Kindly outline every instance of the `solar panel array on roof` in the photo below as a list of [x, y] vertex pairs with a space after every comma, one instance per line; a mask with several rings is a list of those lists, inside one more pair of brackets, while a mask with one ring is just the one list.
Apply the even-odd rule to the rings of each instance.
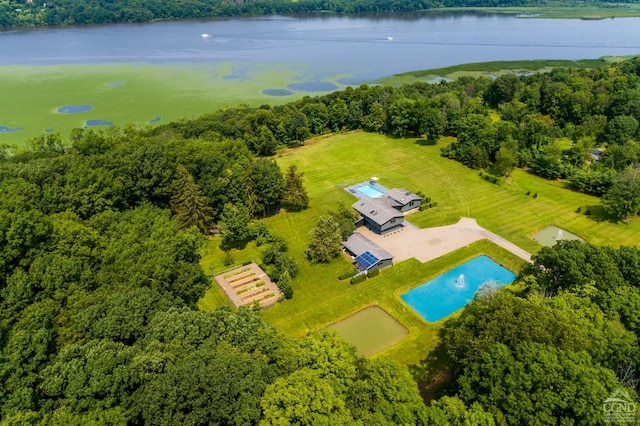
[[367, 251], [356, 257], [355, 261], [365, 269], [367, 269], [367, 270], [374, 265], [379, 261], [379, 259], [369, 251]]

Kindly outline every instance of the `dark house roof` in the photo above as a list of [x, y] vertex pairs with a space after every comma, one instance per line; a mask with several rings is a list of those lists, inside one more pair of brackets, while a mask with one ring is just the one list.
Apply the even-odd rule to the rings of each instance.
[[372, 254], [380, 260], [393, 259], [392, 255], [358, 232], [354, 232], [347, 240], [343, 242], [344, 247], [357, 257], [362, 255], [367, 252]]
[[596, 161], [601, 161], [602, 159], [602, 157], [603, 151], [598, 149], [594, 149], [592, 150], [591, 150], [587, 153]]
[[385, 197], [390, 199], [396, 202], [399, 206], [403, 206], [408, 204], [412, 201], [421, 201], [421, 197], [403, 188], [394, 188], [387, 191], [384, 195]]
[[363, 216], [373, 221], [379, 225], [383, 225], [394, 218], [404, 218], [403, 214], [387, 204], [384, 199], [370, 198], [362, 198], [351, 206]]

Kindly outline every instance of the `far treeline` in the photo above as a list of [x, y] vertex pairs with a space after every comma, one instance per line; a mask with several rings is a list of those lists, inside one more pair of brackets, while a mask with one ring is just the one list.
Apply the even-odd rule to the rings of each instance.
[[613, 220], [628, 219], [640, 210], [640, 125], [640, 57], [614, 65], [605, 64], [587, 69], [559, 67], [550, 72], [527, 75], [504, 74], [495, 79], [463, 77], [453, 82], [434, 84], [419, 82], [398, 87], [365, 85], [317, 97], [308, 97], [282, 106], [253, 108], [246, 107], [228, 108], [195, 119], [176, 122], [152, 129], [151, 134], [177, 134], [185, 138], [216, 139], [222, 137], [242, 140], [248, 149], [258, 156], [271, 156], [282, 146], [294, 147], [303, 144], [305, 139], [328, 132], [360, 129], [401, 137], [424, 138], [424, 143], [435, 144], [444, 136], [452, 136], [454, 141], [441, 149], [442, 155], [461, 162], [471, 168], [482, 170], [488, 180], [498, 184], [516, 167], [526, 168], [547, 179], [563, 179], [573, 189], [601, 197], [603, 213]]
[[[422, 83], [397, 88], [364, 86], [275, 108], [234, 108], [152, 129], [113, 128], [100, 132], [78, 129], [64, 145], [59, 135], [48, 134], [31, 141], [30, 149], [19, 153], [5, 147], [0, 158], [0, 424], [51, 425], [126, 424], [253, 425], [457, 425], [600, 424], [624, 420], [621, 410], [638, 399], [640, 311], [640, 250], [635, 247], [599, 247], [569, 240], [542, 249], [520, 273], [514, 291], [485, 287], [459, 316], [444, 323], [438, 349], [424, 356], [436, 357], [448, 380], [425, 405], [409, 369], [385, 358], [361, 359], [347, 342], [328, 332], [313, 332], [299, 339], [284, 336], [250, 310], [222, 308], [205, 313], [195, 306], [211, 282], [199, 265], [202, 236], [217, 224], [223, 245], [238, 245], [255, 238], [271, 276], [288, 285], [299, 270], [287, 250], [286, 236], [275, 235], [260, 218], [270, 214], [294, 215], [308, 203], [300, 171], [293, 166], [283, 174], [275, 161], [255, 155], [271, 155], [279, 145], [299, 146], [312, 134], [362, 127], [399, 136], [423, 134], [428, 144], [446, 133], [459, 136], [447, 154], [459, 160], [482, 159], [468, 165], [494, 167], [504, 146], [532, 166], [555, 151], [551, 149], [561, 136], [573, 141], [555, 158], [563, 167], [600, 173], [600, 168], [634, 172], [640, 92], [639, 60], [615, 66], [592, 70], [561, 69], [538, 76], [468, 79], [437, 85]], [[571, 150], [586, 148], [592, 138], [603, 140], [607, 152], [619, 152], [614, 161], [590, 162]], [[602, 407], [610, 396], [624, 403]], [[304, 290], [304, 276], [293, 284]]]
[[[1, 0], [0, 5], [0, 28], [35, 26], [70, 25], [132, 22], [147, 22], [157, 20], [280, 14], [296, 14], [314, 12], [359, 13], [424, 11], [437, 8], [456, 7], [482, 7], [575, 6], [577, 2], [568, 0], [441, 0], [330, 0], [241, 0], [237, 1], [221, 0], [192, 0], [169, 2], [161, 0], [116, 0], [112, 1], [90, 0]], [[613, 0], [581, 1], [581, 5], [621, 5]], [[637, 1], [627, 1], [623, 3], [637, 3]]]

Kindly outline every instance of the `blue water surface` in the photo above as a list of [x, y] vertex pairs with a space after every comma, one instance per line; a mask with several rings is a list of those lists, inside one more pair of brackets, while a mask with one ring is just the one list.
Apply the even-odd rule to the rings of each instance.
[[407, 303], [428, 322], [434, 322], [442, 319], [462, 308], [471, 301], [478, 290], [484, 284], [490, 284], [502, 286], [512, 283], [515, 279], [516, 275], [486, 256], [479, 256], [402, 295], [401, 299]]
[[372, 186], [368, 184], [367, 184], [359, 187], [358, 186], [358, 191], [362, 192], [365, 195], [370, 198], [379, 198], [381, 197], [385, 194]]
[[288, 88], [292, 90], [306, 91], [309, 92], [317, 92], [330, 91], [337, 90], [338, 86], [330, 82], [315, 81], [311, 82], [293, 83], [287, 85]]
[[0, 126], [0, 133], [10, 133], [20, 131], [25, 129], [22, 128], [12, 128], [5, 126]]
[[295, 93], [291, 91], [286, 89], [266, 89], [261, 92], [265, 95], [272, 96], [289, 96]]
[[87, 104], [83, 104], [81, 105], [67, 105], [59, 107], [57, 110], [60, 113], [71, 114], [78, 113], [87, 112], [92, 110], [92, 106]]
[[94, 126], [112, 126], [113, 122], [105, 120], [96, 119], [86, 120], [84, 128], [88, 128]]

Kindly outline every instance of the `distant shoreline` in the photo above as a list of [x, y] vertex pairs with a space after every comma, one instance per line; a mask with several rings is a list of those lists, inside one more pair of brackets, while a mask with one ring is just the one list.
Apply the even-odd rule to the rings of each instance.
[[437, 9], [433, 10], [464, 11], [493, 14], [510, 14], [522, 19], [572, 19], [595, 20], [635, 17], [640, 17], [640, 4], [620, 3], [610, 7], [594, 6], [536, 6], [514, 7], [468, 7]]
[[[347, 16], [397, 14], [463, 12], [494, 14], [509, 14], [524, 19], [570, 19], [599, 20], [632, 17], [640, 17], [640, 4], [632, 3], [617, 3], [610, 6], [523, 6], [479, 7], [475, 6], [447, 7], [436, 7], [424, 9], [408, 10], [369, 10], [365, 8], [355, 11], [323, 10], [313, 10], [313, 6], [306, 10], [297, 10], [274, 7], [270, 10], [257, 10], [253, 13], [240, 10], [205, 14], [201, 16], [150, 16], [146, 19], [133, 18], [125, 19], [107, 19], [101, 23], [94, 20], [84, 22], [78, 22], [69, 14], [64, 22], [49, 22], [45, 19], [30, 19], [29, 14], [32, 10], [26, 8], [16, 13], [21, 14], [21, 20], [9, 13], [1, 28], [0, 32], [29, 29], [80, 27], [115, 24], [138, 24], [170, 21], [224, 19], [255, 16], [272, 16], [276, 15], [293, 16], [328, 13]], [[20, 24], [12, 24], [11, 17]]]
[[381, 78], [372, 83], [391, 85], [396, 85], [418, 81], [424, 81], [436, 78], [441, 78], [454, 80], [463, 76], [477, 77], [490, 74], [495, 77], [505, 73], [514, 73], [519, 74], [545, 72], [557, 67], [588, 68], [594, 68], [606, 66], [623, 60], [632, 58], [638, 55], [630, 55], [628, 56], [606, 56], [596, 59], [568, 60], [547, 60], [543, 59], [534, 60], [496, 61], [460, 64], [442, 68], [410, 71]]

